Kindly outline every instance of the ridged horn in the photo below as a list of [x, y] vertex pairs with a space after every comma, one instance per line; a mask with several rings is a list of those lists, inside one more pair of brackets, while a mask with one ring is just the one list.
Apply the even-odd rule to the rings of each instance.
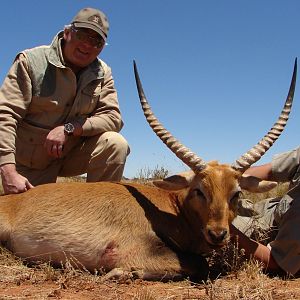
[[134, 65], [134, 71], [137, 88], [141, 105], [145, 116], [147, 121], [152, 129], [155, 133], [162, 141], [175, 155], [195, 172], [200, 172], [206, 167], [206, 163], [199, 157], [182, 144], [168, 131], [164, 127], [158, 120], [153, 113], [149, 104], [145, 96], [142, 86], [135, 61], [133, 61]]
[[253, 147], [249, 151], [244, 154], [232, 164], [232, 167], [242, 173], [246, 170], [253, 164], [259, 160], [270, 148], [279, 137], [283, 131], [287, 123], [292, 106], [295, 88], [296, 84], [297, 68], [297, 57], [295, 60], [293, 73], [291, 82], [289, 92], [287, 97], [283, 108], [279, 117], [277, 121], [266, 135]]

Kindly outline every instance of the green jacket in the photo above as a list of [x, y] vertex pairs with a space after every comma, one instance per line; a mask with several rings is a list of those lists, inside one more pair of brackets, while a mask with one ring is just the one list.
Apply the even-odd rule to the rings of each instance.
[[83, 127], [83, 136], [91, 136], [100, 134], [107, 131], [119, 132], [123, 126], [116, 92], [110, 68], [101, 60], [97, 59], [82, 71], [77, 77], [71, 69], [65, 66], [61, 48], [61, 43], [63, 32], [59, 32], [55, 37], [51, 45], [38, 47], [26, 50], [18, 54], [0, 90], [0, 165], [18, 162], [28, 167], [40, 169], [44, 168], [54, 159], [48, 157], [43, 146], [46, 137], [50, 130], [69, 121], [79, 121]]

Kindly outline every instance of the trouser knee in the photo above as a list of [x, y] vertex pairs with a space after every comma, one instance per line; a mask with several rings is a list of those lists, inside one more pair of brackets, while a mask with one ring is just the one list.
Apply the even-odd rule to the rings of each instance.
[[107, 132], [102, 134], [97, 141], [97, 144], [92, 154], [89, 164], [87, 172], [87, 181], [104, 181], [102, 180], [111, 181], [120, 181], [122, 177], [123, 172], [126, 159], [130, 151], [129, 146], [126, 140], [123, 136], [118, 133], [114, 132]]
[[104, 180], [117, 181], [121, 180], [124, 167], [129, 151], [129, 146], [125, 138], [117, 132], [105, 132], [103, 134], [85, 138], [82, 144], [80, 144], [71, 151], [66, 157], [63, 162], [63, 165], [59, 172], [59, 176], [75, 176], [75, 175], [87, 173], [87, 181], [102, 181]]
[[[103, 150], [103, 143], [105, 144], [104, 148], [105, 148], [104, 152], [106, 152], [108, 157], [107, 158], [107, 162], [108, 164], [113, 163], [120, 164], [124, 164], [128, 155], [129, 155], [130, 151], [129, 145], [125, 138], [120, 134], [116, 132], [106, 132], [101, 135], [100, 139], [100, 143], [101, 153]], [[94, 150], [97, 151], [97, 148]]]
[[104, 164], [106, 165], [117, 164], [125, 164], [128, 155], [130, 151], [129, 146], [125, 138], [121, 134], [114, 132], [105, 132], [99, 136], [92, 138], [96, 143], [92, 152], [90, 162], [90, 167], [94, 168]]

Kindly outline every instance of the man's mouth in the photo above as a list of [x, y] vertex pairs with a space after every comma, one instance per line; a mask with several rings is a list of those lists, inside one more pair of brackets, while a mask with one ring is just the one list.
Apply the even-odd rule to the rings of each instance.
[[88, 57], [89, 56], [89, 52], [81, 50], [82, 49], [77, 48], [76, 51], [77, 55], [81, 57]]

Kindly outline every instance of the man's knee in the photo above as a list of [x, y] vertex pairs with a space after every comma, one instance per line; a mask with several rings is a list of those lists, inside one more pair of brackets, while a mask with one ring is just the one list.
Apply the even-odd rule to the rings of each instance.
[[107, 133], [103, 133], [103, 139], [104, 137], [107, 141], [107, 145], [109, 148], [113, 148], [115, 151], [127, 153], [125, 154], [128, 155], [130, 151], [128, 142], [127, 141], [122, 135], [116, 132], [105, 132]]
[[123, 136], [118, 133], [114, 132], [106, 132], [101, 135], [97, 141], [97, 145], [92, 154], [89, 164], [87, 172], [87, 181], [93, 182], [98, 181], [120, 181], [122, 177], [123, 172], [126, 159], [129, 153], [129, 146], [126, 140]]
[[120, 134], [116, 132], [105, 132], [100, 136], [98, 145], [94, 152], [94, 156], [97, 152], [98, 153], [102, 156], [102, 154], [106, 153], [107, 158], [107, 163], [116, 163], [120, 164], [125, 163], [126, 159], [130, 152], [129, 144], [128, 143], [124, 137]]

